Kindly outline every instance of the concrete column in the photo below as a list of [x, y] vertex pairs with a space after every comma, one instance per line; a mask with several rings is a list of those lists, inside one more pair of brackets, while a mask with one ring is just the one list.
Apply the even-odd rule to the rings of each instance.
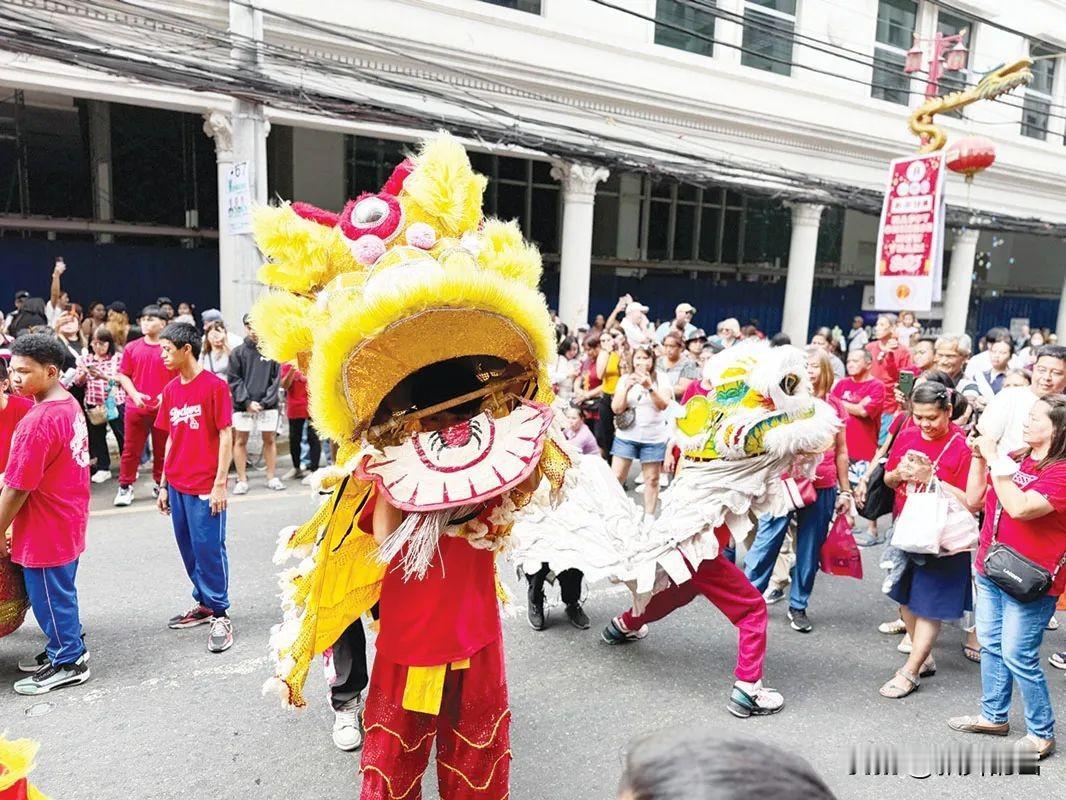
[[[269, 132], [269, 123], [264, 120], [260, 104], [234, 99], [231, 112], [212, 111], [204, 114], [204, 132], [215, 141], [217, 166], [219, 215], [219, 274], [221, 311], [230, 329], [239, 331], [241, 318], [247, 312], [262, 289], [255, 276], [262, 260], [251, 233], [233, 232], [227, 215], [229, 195], [228, 173], [235, 162], [247, 162], [253, 204], [265, 204], [267, 199], [266, 138]], [[229, 7], [231, 32], [240, 36], [255, 39], [262, 39], [262, 17], [260, 11], [231, 2]], [[235, 47], [231, 52], [231, 59], [240, 69], [252, 71], [258, 70], [258, 55], [246, 48]]]
[[803, 347], [807, 341], [813, 288], [819, 225], [824, 205], [807, 203], [791, 203], [792, 226], [782, 325], [782, 331], [790, 337], [794, 345]]
[[1058, 312], [1056, 330], [1058, 338], [1059, 344], [1066, 344], [1066, 277], [1064, 277], [1062, 290], [1060, 297], [1060, 304]]
[[[93, 196], [93, 216], [95, 220], [109, 222], [114, 220], [112, 197], [112, 160], [110, 110], [110, 102], [91, 100], [87, 101], [91, 180]], [[97, 243], [105, 244], [113, 241], [113, 234], [100, 233], [96, 235]]]
[[944, 309], [943, 330], [945, 334], [965, 334], [973, 279], [973, 269], [977, 244], [980, 233], [978, 229], [963, 228], [956, 236], [950, 259], [947, 285], [944, 297]]
[[563, 218], [561, 239], [559, 313], [560, 319], [574, 331], [578, 325], [587, 324], [591, 267], [591, 251], [593, 227], [593, 207], [596, 184], [610, 176], [607, 169], [592, 165], [559, 161], [554, 161], [551, 176], [562, 183], [563, 201]]

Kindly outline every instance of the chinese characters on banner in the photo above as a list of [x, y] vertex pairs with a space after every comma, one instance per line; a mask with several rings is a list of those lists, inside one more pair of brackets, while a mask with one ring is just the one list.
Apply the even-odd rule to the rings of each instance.
[[252, 233], [252, 216], [251, 212], [252, 198], [250, 181], [249, 166], [247, 161], [241, 161], [232, 163], [227, 172], [226, 179], [226, 203], [225, 207], [228, 225], [227, 230], [230, 235], [248, 234]]
[[945, 207], [944, 194], [944, 156], [941, 152], [895, 159], [891, 163], [878, 235], [875, 289], [877, 310], [929, 312], [934, 302], [941, 299]]

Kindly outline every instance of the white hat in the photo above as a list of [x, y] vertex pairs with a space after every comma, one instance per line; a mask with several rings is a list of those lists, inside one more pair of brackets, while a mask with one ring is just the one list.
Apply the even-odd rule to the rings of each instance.
[[648, 313], [649, 307], [638, 302], [634, 301], [627, 304], [625, 311], [627, 315], [634, 312]]

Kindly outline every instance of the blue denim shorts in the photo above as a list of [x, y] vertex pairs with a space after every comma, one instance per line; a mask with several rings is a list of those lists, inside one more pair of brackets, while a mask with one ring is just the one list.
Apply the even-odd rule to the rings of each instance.
[[666, 453], [666, 442], [652, 443], [639, 443], [626, 440], [616, 435], [611, 450], [611, 455], [644, 463], [664, 462]]

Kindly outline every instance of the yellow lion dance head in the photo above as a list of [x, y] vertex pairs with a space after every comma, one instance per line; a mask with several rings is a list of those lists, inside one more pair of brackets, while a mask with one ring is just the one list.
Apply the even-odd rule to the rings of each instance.
[[[529, 430], [551, 415], [542, 410], [552, 399], [547, 367], [555, 351], [555, 333], [542, 295], [538, 291], [542, 263], [535, 247], [524, 242], [516, 223], [482, 218], [481, 205], [487, 179], [475, 173], [461, 144], [444, 133], [423, 143], [416, 155], [400, 164], [380, 192], [365, 194], [349, 202], [339, 214], [296, 202], [258, 210], [255, 221], [256, 242], [269, 260], [258, 275], [271, 290], [252, 308], [251, 321], [266, 355], [283, 362], [294, 362], [307, 374], [311, 417], [318, 432], [338, 445], [338, 466], [322, 485], [341, 484], [312, 520], [283, 534], [278, 560], [295, 555], [303, 561], [281, 577], [286, 618], [271, 637], [278, 677], [270, 683], [296, 705], [302, 705], [301, 688], [312, 656], [330, 646], [340, 633], [376, 601], [384, 568], [372, 538], [361, 531], [349, 536], [373, 483], [366, 455], [417, 437], [421, 421], [435, 410], [460, 406], [504, 431], [501, 421], [525, 413], [511, 428]], [[535, 435], [543, 438], [519, 466], [540, 469], [557, 488], [570, 461], [545, 421]], [[455, 490], [455, 467], [449, 467], [448, 478], [431, 487], [440, 508]], [[458, 444], [478, 454], [484, 438], [475, 421]], [[408, 505], [416, 505], [417, 481], [409, 479]], [[485, 475], [470, 471], [469, 492]], [[512, 482], [494, 488], [499, 494], [516, 484]], [[380, 491], [391, 485], [378, 478]]]

